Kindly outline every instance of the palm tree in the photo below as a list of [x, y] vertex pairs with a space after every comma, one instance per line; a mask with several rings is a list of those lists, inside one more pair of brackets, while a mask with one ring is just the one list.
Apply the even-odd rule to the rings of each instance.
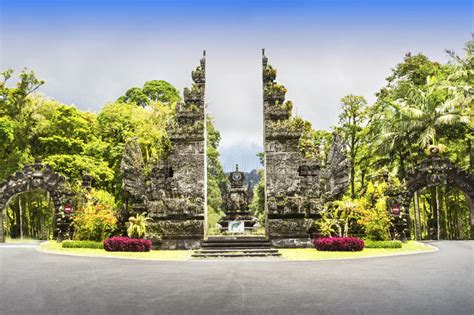
[[438, 145], [439, 135], [443, 128], [445, 130], [457, 125], [467, 125], [472, 124], [471, 120], [472, 112], [472, 95], [465, 95], [462, 87], [461, 89], [457, 86], [453, 86], [449, 79], [439, 78], [434, 76], [427, 78], [426, 88], [421, 88], [411, 83], [408, 85], [407, 98], [400, 102], [400, 109], [401, 117], [405, 122], [407, 130], [413, 132], [416, 141], [422, 148], [426, 148], [430, 145]]

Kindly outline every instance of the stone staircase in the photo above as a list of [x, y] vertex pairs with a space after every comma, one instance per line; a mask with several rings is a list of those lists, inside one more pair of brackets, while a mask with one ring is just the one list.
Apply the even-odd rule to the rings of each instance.
[[233, 257], [277, 257], [281, 256], [277, 249], [272, 248], [271, 242], [264, 237], [246, 236], [213, 236], [203, 241], [202, 248], [195, 251], [192, 257], [201, 258]]

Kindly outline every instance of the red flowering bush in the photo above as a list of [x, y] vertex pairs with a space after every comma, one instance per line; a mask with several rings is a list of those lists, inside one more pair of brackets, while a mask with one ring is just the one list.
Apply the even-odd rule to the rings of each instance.
[[355, 237], [327, 237], [314, 240], [314, 244], [317, 250], [322, 251], [362, 251], [365, 245], [363, 240]]
[[147, 252], [151, 250], [152, 241], [140, 238], [118, 237], [111, 237], [103, 241], [105, 251], [118, 251], [141, 252]]

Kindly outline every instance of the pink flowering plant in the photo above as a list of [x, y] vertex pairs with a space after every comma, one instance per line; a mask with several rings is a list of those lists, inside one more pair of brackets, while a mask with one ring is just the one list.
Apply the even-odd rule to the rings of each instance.
[[314, 239], [314, 244], [317, 250], [322, 251], [352, 251], [350, 252], [358, 251], [362, 251], [365, 245], [363, 240], [355, 237], [323, 237], [325, 238]]
[[137, 252], [147, 252], [151, 250], [152, 241], [140, 238], [135, 238], [125, 237], [117, 236], [119, 237], [114, 237], [104, 240], [103, 244], [106, 251], [116, 251]]

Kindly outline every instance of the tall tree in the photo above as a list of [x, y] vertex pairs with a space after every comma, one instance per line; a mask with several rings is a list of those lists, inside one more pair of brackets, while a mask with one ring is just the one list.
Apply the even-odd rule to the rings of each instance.
[[342, 135], [347, 142], [350, 165], [350, 177], [351, 197], [355, 199], [355, 172], [357, 161], [357, 156], [360, 150], [363, 132], [367, 119], [367, 102], [363, 96], [347, 95], [341, 99], [342, 112], [339, 116], [339, 128]]
[[124, 95], [118, 98], [118, 101], [128, 103], [133, 103], [139, 106], [145, 107], [150, 105], [153, 102], [160, 102], [164, 104], [169, 105], [174, 104], [181, 100], [178, 89], [169, 83], [163, 80], [153, 80], [145, 82], [143, 88], [133, 87], [126, 91]]

